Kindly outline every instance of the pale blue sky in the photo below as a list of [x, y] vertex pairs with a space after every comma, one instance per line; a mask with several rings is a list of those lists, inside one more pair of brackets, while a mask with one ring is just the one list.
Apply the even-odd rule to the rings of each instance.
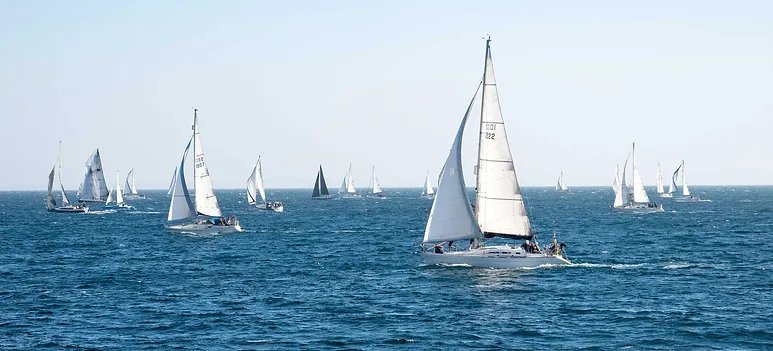
[[[365, 187], [374, 163], [383, 187], [420, 186], [427, 170], [437, 177], [459, 122], [482, 74], [485, 33], [492, 34], [492, 51], [505, 121], [522, 186], [553, 184], [562, 169], [569, 185], [610, 185], [616, 162], [623, 162], [632, 141], [637, 141], [637, 160], [646, 185], [653, 185], [657, 160], [668, 174], [685, 158], [691, 184], [773, 184], [773, 167], [769, 167], [773, 125], [773, 1], [536, 1], [432, 1], [126, 1], [0, 1], [0, 144], [5, 172], [0, 172], [0, 190], [44, 189], [47, 174], [56, 159], [58, 139], [64, 142], [65, 186], [77, 190], [88, 154], [100, 147], [109, 184], [117, 169], [124, 174], [134, 166], [139, 188], [165, 188], [189, 138], [193, 107], [199, 108], [203, 144], [215, 188], [242, 188], [258, 155], [262, 155], [267, 187], [311, 187], [320, 162], [335, 189], [352, 161], [357, 187]], [[468, 184], [473, 184], [478, 108], [463, 145]]]

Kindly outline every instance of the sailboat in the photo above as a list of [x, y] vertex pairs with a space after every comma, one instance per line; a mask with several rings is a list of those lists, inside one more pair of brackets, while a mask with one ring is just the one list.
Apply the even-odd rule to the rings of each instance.
[[[48, 211], [53, 212], [58, 212], [79, 213], [88, 212], [88, 206], [84, 204], [78, 204], [72, 205], [70, 202], [63, 185], [62, 176], [61, 145], [61, 141], [60, 140], [59, 149], [59, 155], [57, 159], [57, 162], [52, 169], [48, 177], [48, 187], [47, 200], [46, 202]], [[55, 198], [52, 192], [53, 189], [55, 174], [58, 167], [58, 178], [61, 191], [61, 206], [57, 206]]]
[[312, 199], [318, 200], [322, 200], [331, 199], [332, 197], [329, 192], [326, 184], [322, 168], [322, 166], [320, 165], [313, 190]]
[[[202, 148], [198, 124], [197, 112], [194, 108], [194, 115], [193, 134], [184, 151], [182, 159], [178, 167], [167, 220], [166, 228], [173, 232], [202, 233], [210, 233], [223, 234], [243, 231], [235, 216], [225, 217], [223, 216], [216, 198]], [[194, 156], [194, 188], [195, 198], [191, 199], [186, 183], [184, 167], [188, 152], [193, 142]]]
[[369, 186], [370, 194], [373, 197], [385, 198], [387, 196], [385, 196], [376, 176], [375, 167], [376, 166], [373, 166], [372, 171], [372, 175]]
[[108, 190], [104, 176], [102, 164], [99, 149], [98, 149], [88, 158], [86, 165], [86, 173], [77, 193], [78, 202], [90, 202], [103, 203], [108, 195]]
[[343, 198], [358, 198], [362, 196], [356, 193], [356, 189], [354, 183], [352, 175], [352, 167], [350, 162], [348, 174], [347, 172], [343, 180], [342, 184], [339, 190], [339, 194], [341, 194]]
[[685, 166], [684, 159], [680, 166], [675, 173], [673, 179], [674, 187], [676, 187], [676, 179], [677, 175], [676, 173], [681, 171], [682, 181], [681, 185], [682, 189], [682, 196], [674, 199], [678, 202], [711, 202], [711, 200], [703, 200], [698, 197], [691, 194], [686, 181]]
[[[123, 195], [121, 190], [120, 183], [120, 175], [118, 171], [116, 174], [116, 182], [111, 189], [106, 200], [104, 209], [112, 209], [131, 210], [135, 210], [135, 207], [125, 203]], [[115, 203], [114, 205], [111, 203]]]
[[[555, 239], [551, 248], [540, 249], [532, 230], [520, 190], [500, 108], [490, 49], [490, 39], [486, 39], [486, 60], [482, 84], [483, 88], [476, 185], [476, 200], [474, 213], [467, 196], [461, 161], [461, 147], [464, 128], [478, 92], [479, 86], [463, 117], [440, 176], [439, 184], [426, 226], [422, 246], [422, 256], [427, 264], [461, 264], [479, 267], [512, 268], [533, 267], [546, 264], [561, 265], [572, 264], [561, 254], [564, 244], [558, 245]], [[498, 237], [523, 240], [522, 245], [506, 245], [486, 246], [485, 238]], [[452, 244], [459, 240], [469, 240], [470, 244], [467, 250], [456, 250]], [[448, 250], [444, 252], [442, 244], [448, 242]], [[427, 247], [428, 242], [435, 244]]]
[[430, 199], [434, 199], [435, 191], [432, 186], [429, 175], [429, 171], [427, 171], [427, 172], [425, 180], [422, 190], [421, 198], [425, 198]]
[[124, 194], [125, 192], [124, 198], [128, 200], [137, 199], [144, 199], [145, 195], [138, 193], [136, 187], [134, 179], [133, 167], [127, 175], [125, 182]]
[[556, 191], [564, 192], [568, 192], [569, 191], [567, 186], [564, 180], [563, 174], [562, 170], [561, 172], [556, 185]]
[[656, 191], [661, 198], [672, 198], [673, 186], [670, 191], [666, 193], [664, 190], [664, 187], [662, 181], [661, 168], [659, 162], [658, 162], [656, 179], [657, 185]]
[[635, 144], [634, 142], [630, 155], [632, 160], [633, 180], [632, 192], [628, 187], [625, 180], [628, 159], [626, 159], [622, 173], [622, 177], [615, 190], [615, 200], [613, 204], [613, 208], [619, 210], [629, 210], [637, 212], [660, 212], [664, 211], [662, 206], [650, 201], [641, 179], [635, 159]]
[[[263, 181], [260, 155], [254, 169], [247, 181], [248, 199], [248, 203], [252, 205], [255, 204], [258, 209], [265, 210], [271, 210], [275, 212], [283, 212], [283, 204], [280, 202], [267, 202]], [[261, 203], [258, 203], [257, 198], [256, 189], [261, 198]]]

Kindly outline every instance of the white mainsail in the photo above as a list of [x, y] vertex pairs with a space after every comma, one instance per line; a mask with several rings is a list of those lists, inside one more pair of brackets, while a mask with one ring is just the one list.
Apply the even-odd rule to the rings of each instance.
[[513, 237], [518, 238], [527, 238], [532, 236], [531, 227], [519, 186], [500, 106], [490, 47], [490, 40], [486, 40], [486, 60], [483, 78], [483, 84], [477, 172], [476, 201], [475, 212], [480, 229], [487, 234]]
[[262, 170], [261, 161], [259, 156], [256, 167], [257, 167], [257, 175], [256, 180], [255, 178], [257, 188], [261, 198], [264, 204], [266, 203], [266, 197], [264, 185], [263, 181]]
[[345, 176], [342, 183], [340, 190], [339, 188], [339, 193], [354, 194], [356, 193], [356, 189], [354, 183], [352, 175], [352, 167], [350, 162], [348, 173]]
[[659, 162], [658, 162], [657, 166], [656, 183], [657, 191], [656, 189], [657, 194], [663, 194], [664, 192], [664, 188], [662, 183], [662, 179], [661, 170]]
[[197, 109], [194, 109], [194, 113], [193, 136], [194, 144], [193, 148], [194, 152], [194, 178], [195, 200], [196, 210], [198, 214], [211, 217], [218, 217], [222, 216], [216, 196], [215, 196], [210, 174], [207, 167], [201, 143], [197, 115]]
[[372, 194], [379, 194], [383, 192], [378, 181], [377, 176], [376, 178], [375, 166], [373, 166], [372, 173], [371, 183], [372, 185], [371, 190]]
[[478, 91], [477, 90], [463, 118], [440, 176], [440, 180], [424, 233], [423, 243], [448, 241], [478, 238], [483, 235], [477, 223], [468, 198], [463, 174], [461, 158], [461, 146], [464, 128]]
[[47, 200], [46, 202], [48, 211], [49, 210], [53, 210], [56, 206], [56, 202], [52, 193], [53, 186], [56, 167], [56, 164], [52, 169], [48, 177], [48, 186]]
[[168, 191], [167, 196], [172, 196], [175, 186], [176, 181], [178, 174], [178, 169], [176, 166], [175, 168], [172, 180], [171, 180]]
[[427, 196], [435, 194], [435, 190], [433, 189], [429, 175], [429, 171], [427, 171], [425, 182], [423, 187], [422, 196]]
[[101, 158], [98, 148], [89, 158], [86, 164], [86, 172], [78, 193], [78, 199], [86, 201], [101, 201], [107, 197], [108, 191], [103, 172]]
[[118, 171], [116, 174], [116, 182], [110, 190], [105, 204], [107, 205], [114, 201], [118, 205], [124, 204], [124, 200], [121, 189], [120, 185], [120, 175]]
[[568, 189], [568, 188], [564, 180], [563, 174], [562, 170], [561, 172], [557, 182], [556, 189], [556, 190], [567, 191]]
[[620, 166], [616, 165], [616, 169], [615, 178], [613, 185], [613, 189], [615, 193], [615, 200], [612, 206], [617, 208], [622, 207], [627, 201], [627, 191], [624, 191], [625, 187], [621, 180], [619, 167]]
[[682, 195], [685, 196], [690, 196], [690, 192], [686, 181], [686, 175], [684, 163], [684, 159], [681, 164], [682, 182]]
[[256, 183], [257, 171], [258, 165], [257, 167], [257, 163], [247, 181], [247, 199], [249, 204], [251, 205], [256, 203], [257, 193]]
[[640, 176], [636, 163], [635, 156], [635, 142], [632, 147], [632, 157], [633, 179], [633, 201], [637, 203], [649, 203], [649, 199]]
[[132, 168], [127, 175], [125, 182], [125, 185], [124, 192], [128, 194], [134, 195], [138, 195], [134, 181], [133, 168]]
[[171, 194], [172, 198], [170, 204], [168, 215], [168, 222], [173, 223], [181, 222], [190, 220], [196, 217], [195, 205], [191, 199], [185, 182], [184, 171], [184, 166], [191, 143], [192, 140], [189, 140], [184, 152], [182, 159], [179, 166], [175, 171], [175, 178], [172, 183], [172, 190]]

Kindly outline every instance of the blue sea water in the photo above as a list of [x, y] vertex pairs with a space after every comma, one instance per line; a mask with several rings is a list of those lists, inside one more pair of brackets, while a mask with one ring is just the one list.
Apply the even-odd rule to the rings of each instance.
[[261, 212], [246, 204], [244, 191], [222, 190], [217, 192], [224, 214], [236, 214], [248, 232], [215, 236], [192, 236], [167, 233], [163, 226], [169, 201], [161, 191], [147, 193], [150, 199], [132, 202], [138, 212], [71, 214], [46, 213], [43, 192], [0, 192], [0, 349], [88, 349], [131, 350], [154, 349], [498, 349], [734, 349], [773, 349], [773, 254], [769, 245], [773, 229], [773, 187], [695, 187], [694, 192], [714, 202], [682, 203], [664, 200], [665, 213], [644, 214], [614, 213], [608, 206], [612, 199], [611, 188], [574, 188], [572, 194], [559, 194], [548, 188], [523, 188], [532, 222], [544, 245], [556, 230], [574, 266], [513, 270], [425, 266], [417, 252], [432, 201], [419, 199], [419, 189], [388, 189], [388, 199], [362, 199], [310, 200], [310, 190], [271, 190], [272, 198], [285, 201], [285, 213]]

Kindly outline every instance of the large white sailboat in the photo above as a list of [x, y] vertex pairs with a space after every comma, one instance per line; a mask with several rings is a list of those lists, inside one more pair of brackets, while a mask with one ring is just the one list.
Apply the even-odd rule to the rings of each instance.
[[375, 197], [384, 198], [386, 197], [383, 192], [382, 188], [380, 186], [375, 170], [375, 166], [373, 166], [371, 179], [369, 185], [370, 196]]
[[432, 185], [429, 175], [429, 171], [427, 171], [427, 172], [425, 180], [422, 190], [421, 198], [425, 198], [430, 199], [434, 199], [435, 191]]
[[134, 172], [132, 168], [127, 175], [125, 182], [124, 193], [124, 198], [128, 200], [139, 199], [144, 199], [145, 195], [138, 193], [135, 183], [134, 178]]
[[564, 192], [568, 192], [569, 191], [565, 181], [564, 180], [563, 171], [561, 171], [561, 172], [556, 185], [556, 191]]
[[[262, 174], [261, 160], [259, 155], [256, 165], [247, 181], [247, 191], [248, 203], [252, 205], [256, 205], [257, 208], [263, 210], [270, 210], [276, 212], [283, 212], [284, 208], [282, 202], [267, 202], [267, 201]], [[259, 194], [261, 199], [258, 203], [257, 196]]]
[[626, 183], [626, 172], [628, 160], [627, 159], [623, 169], [621, 180], [617, 184], [615, 188], [615, 200], [612, 207], [617, 210], [633, 211], [638, 212], [660, 212], [664, 211], [662, 206], [650, 201], [642, 182], [636, 163], [635, 154], [635, 142], [630, 155], [632, 160], [633, 181], [632, 192], [628, 187]]
[[[216, 198], [202, 148], [198, 125], [197, 110], [194, 110], [193, 134], [186, 147], [181, 161], [178, 167], [171, 200], [166, 227], [169, 231], [192, 233], [223, 234], [243, 231], [235, 216], [225, 217], [223, 216]], [[185, 180], [185, 162], [192, 142], [193, 143], [194, 155], [194, 188], [195, 198], [191, 199]]]
[[[490, 49], [490, 39], [486, 39], [485, 67], [482, 84], [483, 88], [476, 185], [476, 204], [474, 213], [467, 196], [461, 161], [461, 146], [464, 129], [475, 99], [471, 101], [463, 118], [440, 176], [439, 184], [425, 230], [422, 256], [427, 264], [460, 264], [478, 267], [511, 268], [533, 267], [547, 264], [558, 265], [571, 264], [561, 253], [564, 244], [558, 245], [555, 239], [551, 247], [540, 248], [534, 236], [520, 190], [501, 112]], [[523, 240], [522, 245], [486, 245], [485, 238], [499, 237]], [[452, 244], [460, 240], [470, 240], [469, 248], [457, 251]], [[448, 250], [443, 250], [442, 243], [448, 243]], [[428, 242], [435, 245], [427, 247]]]
[[108, 190], [104, 176], [100, 153], [98, 148], [88, 159], [86, 165], [86, 173], [77, 193], [78, 202], [88, 202], [103, 203], [106, 199], [108, 195]]
[[121, 190], [120, 183], [120, 176], [119, 172], [116, 172], [116, 181], [110, 191], [106, 200], [104, 209], [129, 210], [135, 210], [135, 207], [125, 203], [124, 197]]
[[[656, 190], [658, 195], [662, 198], [670, 198], [673, 196], [672, 193], [674, 191], [665, 192], [662, 180], [661, 168], [659, 163], [658, 161], [657, 169], [657, 173], [656, 178], [657, 186]], [[673, 186], [671, 189], [673, 190]]]
[[315, 180], [315, 184], [313, 189], [312, 198], [316, 200], [321, 200], [332, 199], [332, 195], [330, 194], [326, 184], [322, 168], [320, 164], [317, 176]]
[[676, 181], [677, 173], [681, 171], [681, 180], [682, 178], [681, 186], [682, 196], [675, 198], [675, 201], [680, 202], [711, 202], [711, 200], [703, 200], [699, 197], [691, 194], [689, 189], [687, 185], [684, 159], [680, 166], [675, 173], [673, 178], [674, 186], [676, 186]]
[[352, 167], [350, 162], [348, 173], [345, 176], [343, 180], [342, 184], [339, 190], [339, 194], [344, 198], [358, 198], [362, 195], [357, 194], [355, 186], [352, 175]]
[[[48, 212], [56, 212], [79, 213], [88, 212], [88, 206], [84, 204], [71, 204], [65, 190], [62, 179], [61, 140], [59, 146], [59, 154], [56, 163], [49, 174], [47, 199], [46, 203]], [[61, 206], [58, 205], [52, 192], [54, 183], [55, 173], [58, 168], [58, 178], [61, 191]]]

